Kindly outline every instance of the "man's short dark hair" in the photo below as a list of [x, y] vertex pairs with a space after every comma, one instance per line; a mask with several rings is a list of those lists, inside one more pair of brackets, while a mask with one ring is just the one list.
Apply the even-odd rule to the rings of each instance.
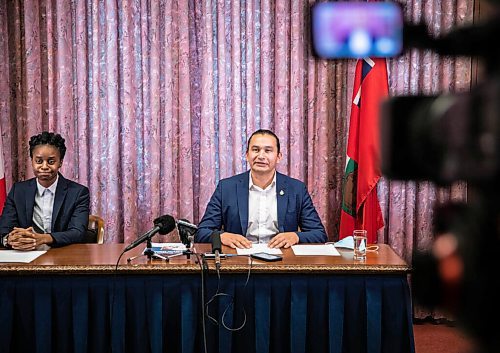
[[248, 140], [247, 147], [247, 152], [249, 151], [250, 143], [250, 142], [254, 135], [269, 135], [273, 136], [276, 140], [277, 146], [277, 152], [280, 153], [280, 143], [279, 139], [275, 133], [270, 130], [264, 129], [259, 129], [252, 133], [252, 134]]
[[29, 148], [30, 158], [34, 157], [33, 156], [33, 152], [36, 147], [40, 145], [50, 145], [56, 147], [59, 151], [61, 160], [63, 160], [66, 152], [65, 139], [59, 134], [51, 132], [44, 131], [37, 135], [31, 136], [29, 143]]

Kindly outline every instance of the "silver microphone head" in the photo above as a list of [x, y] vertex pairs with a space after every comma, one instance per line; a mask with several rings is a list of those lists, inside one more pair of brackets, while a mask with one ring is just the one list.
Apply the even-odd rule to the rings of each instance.
[[196, 230], [199, 228], [194, 224], [193, 224], [188, 221], [184, 219], [179, 219], [177, 222], [177, 226], [180, 227], [184, 227], [189, 229], [190, 230]]

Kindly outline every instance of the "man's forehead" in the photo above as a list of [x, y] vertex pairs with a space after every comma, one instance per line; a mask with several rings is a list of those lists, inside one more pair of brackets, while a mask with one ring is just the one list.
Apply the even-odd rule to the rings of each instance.
[[249, 146], [254, 147], [275, 147], [275, 144], [266, 144], [268, 143], [263, 144], [251, 143], [251, 145]]
[[276, 139], [272, 136], [268, 135], [262, 135], [258, 134], [260, 135], [254, 135], [251, 140], [250, 142], [250, 146], [253, 147], [276, 147], [277, 145]]

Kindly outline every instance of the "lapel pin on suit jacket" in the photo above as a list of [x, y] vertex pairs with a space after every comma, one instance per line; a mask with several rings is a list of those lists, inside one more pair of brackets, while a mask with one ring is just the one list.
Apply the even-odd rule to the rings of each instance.
[[284, 195], [284, 191], [282, 190], [281, 189], [279, 193], [282, 197]]

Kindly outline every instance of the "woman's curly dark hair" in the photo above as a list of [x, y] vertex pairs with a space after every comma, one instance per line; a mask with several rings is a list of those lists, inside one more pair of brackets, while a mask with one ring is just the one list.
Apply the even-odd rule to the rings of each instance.
[[43, 145], [50, 145], [56, 147], [59, 151], [61, 160], [63, 160], [66, 152], [65, 140], [60, 134], [52, 133], [54, 132], [43, 131], [41, 134], [35, 135], [30, 138], [29, 145], [30, 158], [34, 157], [33, 156], [33, 151], [36, 146]]

